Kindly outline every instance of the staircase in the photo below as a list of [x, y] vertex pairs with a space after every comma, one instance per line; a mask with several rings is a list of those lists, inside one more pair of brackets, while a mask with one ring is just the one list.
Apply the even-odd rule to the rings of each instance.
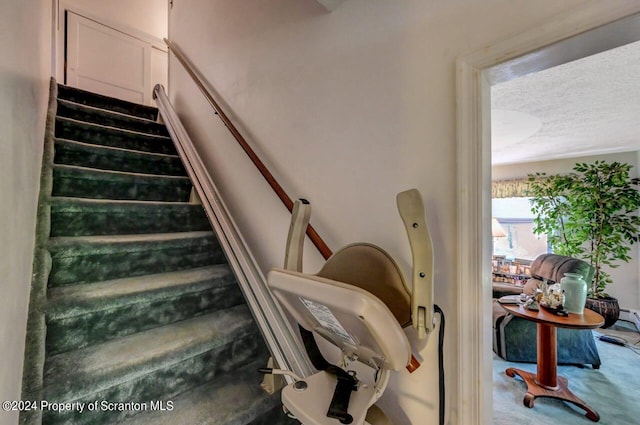
[[[157, 110], [52, 83], [52, 96], [56, 96], [56, 106], [50, 108], [49, 128], [55, 113], [55, 130], [49, 129], [50, 154], [45, 153], [43, 172], [50, 173], [51, 183], [42, 187], [40, 213], [39, 231], [44, 254], [36, 254], [36, 263], [48, 263], [37, 255], [51, 260], [39, 278], [43, 285], [41, 302], [34, 301], [38, 277], [33, 282], [30, 320], [42, 314], [45, 322], [40, 333], [30, 324], [25, 365], [24, 400], [39, 399], [52, 403], [71, 403], [65, 412], [50, 408], [21, 415], [22, 424], [167, 424], [178, 425], [285, 424], [294, 423], [282, 413], [278, 395], [268, 396], [259, 386], [262, 377], [256, 369], [265, 366], [269, 354], [200, 204], [190, 203], [191, 184], [165, 128], [156, 122]], [[30, 360], [42, 352], [43, 370], [27, 370]]]

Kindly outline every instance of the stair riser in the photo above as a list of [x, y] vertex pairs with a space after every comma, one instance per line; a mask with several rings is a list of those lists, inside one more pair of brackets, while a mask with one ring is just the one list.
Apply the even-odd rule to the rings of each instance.
[[126, 115], [114, 114], [104, 110], [89, 109], [80, 105], [63, 102], [59, 101], [57, 107], [57, 115], [60, 116], [80, 121], [100, 124], [105, 126], [122, 128], [156, 135], [169, 136], [166, 128], [161, 124], [151, 121], [146, 121], [132, 118]]
[[183, 270], [223, 263], [225, 259], [216, 238], [210, 237], [184, 241], [106, 244], [76, 245], [64, 247], [55, 247], [51, 249], [52, 259], [52, 267], [49, 279], [49, 287], [70, 284], [96, 282], [106, 280]]
[[78, 122], [65, 120], [66, 119], [56, 118], [55, 137], [91, 144], [121, 148], [146, 152], [176, 155], [177, 153], [171, 140], [163, 137], [140, 134]]
[[62, 197], [74, 197], [100, 199], [125, 200], [158, 201], [184, 202], [188, 201], [191, 189], [191, 184], [188, 179], [168, 178], [155, 178], [150, 176], [132, 175], [115, 175], [111, 173], [103, 173], [88, 171], [70, 171], [54, 168], [53, 173], [54, 177], [52, 195]]
[[82, 209], [59, 209], [55, 203], [52, 205], [51, 220], [51, 236], [115, 235], [122, 234], [145, 234], [212, 230], [201, 205], [169, 206], [157, 206], [153, 208], [141, 208], [136, 206], [126, 207], [118, 206], [113, 208], [99, 207], [89, 207]]
[[232, 307], [243, 303], [244, 299], [239, 289], [236, 285], [219, 288], [212, 288], [205, 291], [185, 294], [172, 298], [158, 300], [147, 303], [143, 302], [124, 306], [104, 311], [93, 312], [68, 318], [49, 320], [47, 324], [47, 337], [46, 344], [48, 356], [104, 342], [114, 338], [129, 335], [207, 313]]
[[90, 146], [83, 146], [81, 147], [70, 144], [56, 143], [55, 148], [54, 164], [60, 164], [78, 166], [107, 170], [160, 175], [186, 176], [186, 172], [179, 157], [157, 157], [118, 150], [102, 149]]
[[58, 85], [58, 98], [68, 100], [76, 103], [127, 114], [150, 120], [155, 120], [157, 116], [157, 110], [153, 107], [135, 104], [80, 90], [66, 86]]
[[[230, 343], [215, 349], [161, 369], [93, 394], [86, 398], [74, 401], [88, 403], [98, 400], [105, 400], [111, 402], [123, 402], [132, 401], [142, 403], [161, 400], [169, 401], [175, 396], [189, 389], [203, 384], [214, 379], [217, 375], [228, 373], [260, 356], [264, 356], [266, 361], [266, 349], [259, 335], [253, 332], [247, 335], [239, 336]], [[136, 411], [86, 412], [81, 413], [71, 412], [64, 414], [57, 414], [53, 412], [44, 412], [43, 423], [50, 425], [72, 423], [76, 425], [88, 424], [95, 425], [111, 425], [124, 418], [140, 412]]]

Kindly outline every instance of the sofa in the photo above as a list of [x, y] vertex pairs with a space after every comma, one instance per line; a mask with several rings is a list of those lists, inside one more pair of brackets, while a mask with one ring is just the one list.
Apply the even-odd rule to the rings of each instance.
[[498, 299], [503, 296], [512, 295], [518, 295], [522, 293], [525, 287], [515, 285], [510, 283], [502, 282], [497, 282], [493, 281], [492, 284], [492, 291], [494, 299]]
[[[536, 323], [508, 314], [494, 298], [493, 309], [493, 349], [496, 354], [506, 360], [516, 362], [535, 363], [537, 358], [536, 337], [537, 328]], [[531, 277], [523, 288], [523, 292], [530, 295], [544, 280], [549, 284], [559, 282], [565, 273], [580, 273], [588, 283], [593, 279], [594, 269], [589, 264], [579, 259], [553, 254], [542, 254], [534, 260], [531, 266]], [[591, 364], [594, 369], [598, 369], [601, 363], [592, 331], [588, 330], [576, 330], [557, 328], [557, 358], [558, 364], [571, 364], [578, 365]]]

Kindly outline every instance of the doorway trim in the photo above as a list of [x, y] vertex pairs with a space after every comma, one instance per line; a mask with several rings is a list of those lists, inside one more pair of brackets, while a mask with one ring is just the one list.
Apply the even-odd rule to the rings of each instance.
[[[458, 365], [457, 424], [491, 424], [493, 420], [492, 371], [491, 300], [490, 262], [491, 254], [490, 224], [491, 208], [490, 86], [494, 82], [527, 74], [625, 44], [624, 39], [629, 34], [606, 31], [609, 25], [629, 24], [639, 20], [640, 3], [633, 0], [621, 2], [593, 2], [564, 14], [544, 25], [492, 44], [458, 58], [456, 68], [457, 179], [458, 275]], [[576, 57], [576, 47], [582, 47], [581, 56]]]

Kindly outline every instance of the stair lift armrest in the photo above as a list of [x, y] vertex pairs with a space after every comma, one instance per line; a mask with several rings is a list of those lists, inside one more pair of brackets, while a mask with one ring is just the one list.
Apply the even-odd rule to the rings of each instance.
[[412, 260], [413, 264], [412, 275], [411, 304], [411, 315], [413, 326], [417, 331], [419, 338], [426, 338], [435, 327], [433, 300], [433, 269], [434, 257], [431, 237], [426, 223], [423, 202], [419, 191], [414, 189], [398, 193], [397, 198], [398, 209], [406, 229], [412, 253]]
[[292, 212], [292, 216], [289, 229], [286, 247], [284, 269], [302, 272], [303, 248], [306, 231], [310, 219], [311, 209], [311, 205], [306, 199], [300, 199], [295, 201]]

